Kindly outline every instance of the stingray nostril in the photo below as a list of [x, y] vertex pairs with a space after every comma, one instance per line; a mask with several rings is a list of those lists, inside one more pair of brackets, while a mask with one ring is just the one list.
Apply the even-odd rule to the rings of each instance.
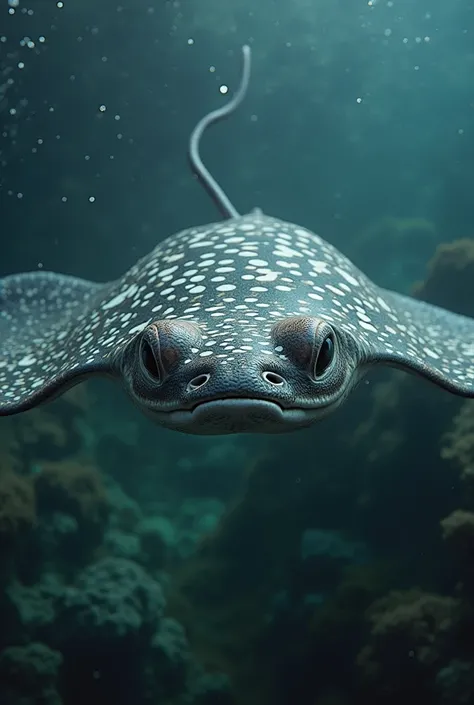
[[284, 385], [285, 381], [283, 377], [276, 373], [271, 371], [263, 371], [262, 374], [262, 378], [270, 384], [274, 386], [280, 386]]
[[206, 373], [203, 373], [191, 379], [187, 386], [187, 391], [195, 391], [204, 386], [208, 382], [210, 378], [210, 374]]

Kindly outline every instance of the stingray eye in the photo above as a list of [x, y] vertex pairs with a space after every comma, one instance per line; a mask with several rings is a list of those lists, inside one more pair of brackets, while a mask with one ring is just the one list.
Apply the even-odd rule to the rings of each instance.
[[143, 339], [141, 345], [140, 353], [141, 357], [141, 361], [143, 366], [150, 377], [155, 381], [161, 381], [161, 376], [160, 371], [154, 352], [151, 345], [147, 340]]
[[335, 348], [334, 340], [332, 335], [328, 335], [323, 341], [317, 356], [314, 367], [314, 374], [317, 379], [323, 376], [330, 366], [334, 358]]

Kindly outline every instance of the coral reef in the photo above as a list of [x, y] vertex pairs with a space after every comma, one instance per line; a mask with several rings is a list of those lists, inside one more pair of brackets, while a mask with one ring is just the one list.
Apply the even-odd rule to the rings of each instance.
[[460, 474], [460, 478], [463, 485], [467, 503], [474, 508], [474, 405], [468, 401], [463, 404], [458, 414], [454, 416], [451, 426], [443, 436], [443, 443], [441, 451], [442, 458], [451, 462]]
[[467, 316], [474, 316], [474, 305], [472, 294], [474, 271], [474, 239], [463, 239], [439, 245], [433, 257], [429, 262], [426, 279], [415, 286], [414, 291], [415, 295], [422, 299], [434, 304]]
[[470, 705], [474, 700], [474, 674], [472, 661], [470, 662], [457, 659], [453, 659], [437, 673], [435, 684], [435, 692], [441, 705]]
[[62, 656], [58, 651], [54, 651], [44, 644], [33, 642], [25, 646], [15, 646], [9, 647], [0, 652], [0, 681], [2, 685], [2, 696], [9, 702], [20, 702], [25, 705], [62, 705], [62, 700], [57, 689], [59, 670], [62, 663]]
[[23, 556], [29, 544], [37, 521], [34, 489], [30, 480], [9, 470], [0, 472], [0, 590], [8, 580], [10, 573], [14, 570], [21, 569]]
[[76, 460], [72, 462], [55, 462], [43, 463], [34, 477], [35, 488], [39, 511], [47, 511], [51, 508], [74, 516], [81, 525], [100, 525], [105, 523], [107, 508], [107, 500], [103, 483], [99, 472], [95, 466], [89, 463]]
[[[62, 418], [63, 405], [28, 417], [25, 431], [16, 419], [6, 436], [0, 476], [0, 544], [4, 550], [2, 565], [4, 589], [0, 603], [0, 663], [2, 694], [10, 705], [132, 705], [154, 705], [157, 701], [180, 705], [234, 704], [229, 681], [225, 674], [209, 674], [195, 659], [182, 623], [167, 615], [166, 593], [170, 580], [168, 572], [172, 565], [195, 551], [202, 536], [213, 530], [225, 508], [218, 498], [199, 496], [179, 502], [179, 494], [168, 493], [170, 501], [164, 502], [154, 492], [146, 495], [154, 498], [149, 507], [129, 496], [113, 477], [103, 474], [98, 466], [96, 436], [80, 418], [87, 394], [76, 403], [66, 402], [71, 417]], [[81, 448], [70, 442], [72, 429], [82, 436]], [[23, 432], [28, 434], [27, 452], [23, 452]], [[53, 444], [55, 452], [47, 453], [48, 442]]]
[[66, 588], [59, 598], [57, 606], [56, 637], [66, 650], [93, 652], [96, 651], [106, 659], [108, 650], [125, 648], [131, 655], [154, 632], [163, 613], [165, 601], [161, 588], [139, 565], [126, 559], [108, 557], [90, 565], [80, 573], [74, 585]]
[[32, 528], [36, 519], [35, 497], [32, 482], [12, 472], [5, 472], [0, 475], [0, 547], [9, 546], [26, 531]]
[[377, 702], [381, 700], [388, 705], [399, 702], [403, 697], [426, 697], [430, 692], [432, 684], [440, 667], [448, 661], [455, 649], [461, 618], [461, 605], [455, 598], [412, 590], [407, 592], [394, 592], [375, 602], [368, 610], [370, 633], [368, 644], [360, 652], [357, 660], [363, 683], [368, 684], [367, 700]]

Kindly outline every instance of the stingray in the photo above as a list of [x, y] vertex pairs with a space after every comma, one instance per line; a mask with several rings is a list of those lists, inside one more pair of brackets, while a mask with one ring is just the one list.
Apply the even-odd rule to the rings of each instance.
[[9, 275], [0, 280], [0, 415], [12, 415], [52, 399], [84, 379], [101, 375], [118, 380], [138, 407], [160, 425], [183, 432], [198, 434], [278, 433], [306, 427], [337, 409], [366, 372], [375, 366], [391, 365], [416, 374], [457, 395], [474, 397], [474, 320], [377, 286], [337, 249], [307, 228], [263, 214], [259, 208], [241, 216], [199, 158], [200, 140], [207, 127], [234, 112], [244, 99], [250, 78], [250, 48], [244, 45], [241, 82], [231, 101], [202, 118], [190, 136], [189, 155], [192, 170], [218, 207], [222, 219], [214, 223], [192, 227], [165, 239], [117, 280], [103, 284], [45, 271]]

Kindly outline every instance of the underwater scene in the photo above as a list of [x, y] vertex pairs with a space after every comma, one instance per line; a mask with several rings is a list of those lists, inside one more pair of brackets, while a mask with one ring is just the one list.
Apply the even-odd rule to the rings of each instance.
[[474, 705], [474, 2], [470, 0], [260, 0], [0, 0], [0, 705]]

